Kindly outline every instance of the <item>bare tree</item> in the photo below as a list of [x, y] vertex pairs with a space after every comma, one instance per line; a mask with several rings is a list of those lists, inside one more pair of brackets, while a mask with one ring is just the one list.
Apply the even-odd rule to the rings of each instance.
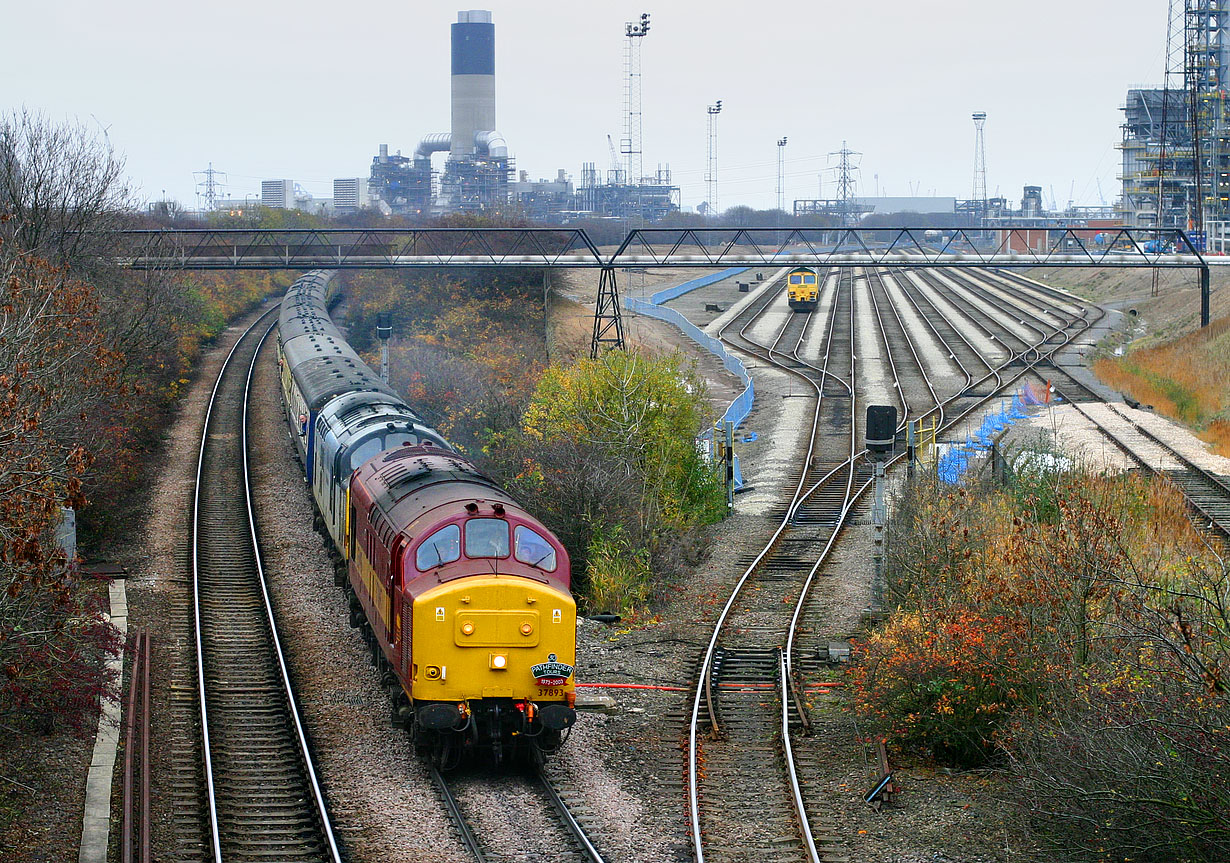
[[109, 232], [120, 226], [132, 208], [131, 192], [123, 176], [124, 161], [114, 150], [104, 132], [100, 139], [81, 123], [54, 123], [43, 115], [24, 109], [0, 117], [0, 211], [13, 217], [6, 223], [5, 234], [12, 247], [35, 254], [58, 265], [69, 264], [80, 271], [86, 264], [106, 257], [105, 250], [112, 241]]

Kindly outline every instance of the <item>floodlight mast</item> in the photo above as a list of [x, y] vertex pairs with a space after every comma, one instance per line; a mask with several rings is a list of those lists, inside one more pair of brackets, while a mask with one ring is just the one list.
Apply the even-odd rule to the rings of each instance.
[[705, 178], [707, 189], [706, 199], [707, 205], [706, 215], [715, 216], [719, 213], [718, 198], [718, 117], [722, 108], [722, 100], [717, 100], [715, 104], [707, 107], [708, 119], [708, 141], [707, 170]]

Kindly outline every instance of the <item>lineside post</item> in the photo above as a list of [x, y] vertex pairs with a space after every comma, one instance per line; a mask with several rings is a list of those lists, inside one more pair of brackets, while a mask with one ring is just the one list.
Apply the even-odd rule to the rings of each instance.
[[1210, 307], [1211, 303], [1210, 290], [1210, 267], [1206, 264], [1200, 267], [1200, 280], [1201, 304], [1200, 323], [1201, 327], [1207, 327], [1210, 323]]
[[600, 346], [621, 349], [625, 347], [619, 296], [614, 267], [602, 267], [596, 304], [591, 349], [591, 358], [596, 359], [600, 352]]
[[381, 347], [381, 362], [380, 377], [387, 384], [389, 380], [389, 341], [392, 331], [391, 312], [383, 312], [378, 315], [377, 334]]
[[875, 478], [875, 500], [872, 511], [873, 535], [873, 559], [872, 608], [876, 613], [883, 609], [884, 580], [883, 561], [884, 529], [887, 517], [884, 495], [884, 482], [887, 462], [891, 457], [895, 441], [897, 424], [897, 408], [891, 405], [867, 405], [865, 426], [866, 446], [874, 462]]
[[733, 434], [734, 422], [727, 419], [724, 423], [725, 441], [725, 470], [726, 502], [728, 511], [733, 510], [733, 501], [735, 479], [734, 472], [734, 461]]

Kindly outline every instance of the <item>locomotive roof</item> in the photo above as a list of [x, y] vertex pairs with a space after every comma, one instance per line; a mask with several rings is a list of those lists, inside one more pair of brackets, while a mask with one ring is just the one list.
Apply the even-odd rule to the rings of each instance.
[[328, 403], [322, 411], [322, 415], [340, 439], [362, 433], [369, 433], [372, 426], [387, 426], [389, 431], [399, 430], [412, 431], [419, 439], [428, 438], [451, 453], [451, 448], [435, 430], [425, 425], [420, 417], [398, 397], [382, 392], [360, 392], [343, 395]]
[[[411, 510], [392, 517], [394, 524], [409, 524], [425, 511], [449, 500], [467, 500], [480, 499], [497, 501], [521, 509], [515, 500], [462, 456], [436, 447], [415, 446], [392, 449], [372, 459], [361, 467], [357, 478], [379, 510], [389, 514], [404, 501], [411, 505]], [[440, 486], [438, 493], [426, 493], [431, 486]]]

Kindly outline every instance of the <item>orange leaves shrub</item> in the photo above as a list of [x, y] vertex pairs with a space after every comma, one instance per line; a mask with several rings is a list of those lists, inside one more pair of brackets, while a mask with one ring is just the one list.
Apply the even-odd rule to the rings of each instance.
[[[1024, 713], [1046, 713], [1057, 691], [1091, 664], [1139, 663], [1152, 655], [1141, 644], [1174, 640], [1182, 623], [1174, 602], [1193, 586], [1191, 561], [1207, 551], [1189, 524], [1181, 495], [1169, 484], [1133, 474], [1114, 477], [1055, 473], [1021, 480], [1016, 487], [979, 494], [921, 483], [898, 502], [890, 528], [886, 573], [889, 620], [858, 649], [863, 664], [854, 672], [856, 707], [898, 742], [928, 750], [945, 761], [979, 764], [998, 753], [1000, 732]], [[1217, 638], [1198, 627], [1191, 627], [1189, 638]]]
[[943, 762], [964, 765], [985, 763], [992, 755], [999, 731], [1018, 706], [1037, 700], [1041, 658], [1023, 649], [1025, 629], [1021, 620], [1005, 615], [986, 617], [969, 611], [945, 610], [927, 618], [916, 612], [898, 612], [858, 650], [863, 661], [850, 672], [856, 699], [864, 715], [874, 720], [879, 728], [903, 744], [927, 749]]
[[115, 632], [76, 581], [73, 569], [51, 537], [64, 505], [80, 508], [84, 503], [83, 484], [94, 457], [82, 426], [98, 403], [124, 391], [117, 371], [122, 360], [110, 347], [99, 325], [97, 300], [92, 287], [69, 277], [65, 270], [11, 250], [0, 241], [0, 715], [8, 721], [33, 718], [44, 729], [60, 721], [78, 730], [87, 726], [97, 702], [112, 682], [100, 660], [118, 649]]
[[520, 414], [546, 364], [541, 272], [458, 272], [442, 274], [363, 272], [346, 274], [346, 312], [351, 344], [378, 367], [378, 345], [374, 336], [378, 315], [391, 314], [394, 334], [390, 348], [392, 384], [427, 421], [455, 444], [473, 453], [492, 437], [518, 426]]

